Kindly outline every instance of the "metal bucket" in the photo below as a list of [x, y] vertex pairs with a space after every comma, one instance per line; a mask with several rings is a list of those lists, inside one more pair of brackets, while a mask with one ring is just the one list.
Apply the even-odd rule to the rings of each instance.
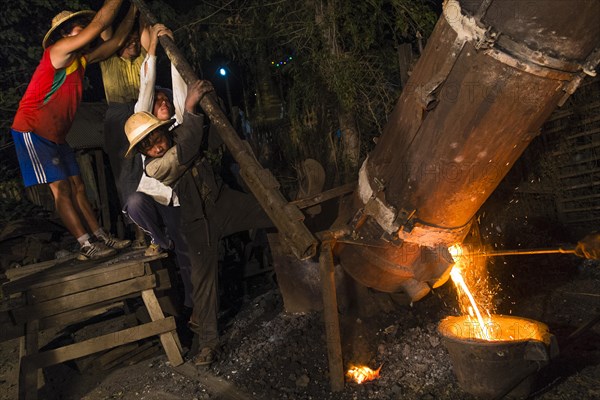
[[547, 326], [540, 322], [524, 318], [496, 315], [486, 319], [485, 324], [491, 340], [478, 339], [482, 331], [469, 316], [447, 317], [437, 327], [443, 338], [442, 340], [449, 353], [455, 375], [463, 390], [473, 395], [487, 399], [507, 397], [516, 398], [525, 398], [530, 394], [538, 371], [549, 363], [558, 353], [555, 337], [549, 333]]

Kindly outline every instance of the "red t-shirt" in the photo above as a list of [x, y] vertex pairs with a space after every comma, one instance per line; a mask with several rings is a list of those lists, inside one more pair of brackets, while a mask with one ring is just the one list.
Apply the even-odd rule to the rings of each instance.
[[50, 46], [44, 52], [41, 60], [33, 75], [25, 93], [20, 102], [12, 127], [15, 130], [23, 132], [33, 132], [37, 135], [56, 143], [65, 143], [67, 134], [72, 124], [77, 109], [81, 100], [83, 88], [83, 79], [87, 62], [83, 56], [74, 59], [72, 63], [65, 68], [55, 69], [50, 60]]

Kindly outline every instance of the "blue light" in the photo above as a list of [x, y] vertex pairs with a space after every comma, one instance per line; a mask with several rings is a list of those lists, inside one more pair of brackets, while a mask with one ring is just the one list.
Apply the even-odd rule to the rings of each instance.
[[227, 74], [227, 72], [225, 68], [220, 68], [219, 70], [219, 74], [222, 76], [226, 76]]

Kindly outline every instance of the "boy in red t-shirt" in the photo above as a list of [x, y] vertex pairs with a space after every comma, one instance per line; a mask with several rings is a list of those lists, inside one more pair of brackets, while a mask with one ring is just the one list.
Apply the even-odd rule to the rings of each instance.
[[[66, 136], [71, 126], [82, 95], [84, 73], [87, 64], [97, 62], [108, 57], [118, 49], [131, 29], [136, 11], [133, 5], [112, 38], [95, 47], [91, 46], [104, 30], [109, 27], [121, 6], [122, 0], [106, 0], [97, 14], [89, 10], [76, 12], [62, 11], [53, 18], [51, 28], [45, 36], [42, 43], [45, 50], [38, 66], [19, 105], [11, 130], [25, 186], [48, 184], [54, 197], [56, 209], [64, 225], [77, 239], [81, 247], [79, 259], [96, 259], [108, 256], [129, 245], [130, 241], [113, 238], [100, 227], [85, 193], [85, 189], [73, 149], [66, 142]], [[83, 223], [99, 241], [94, 242]]]

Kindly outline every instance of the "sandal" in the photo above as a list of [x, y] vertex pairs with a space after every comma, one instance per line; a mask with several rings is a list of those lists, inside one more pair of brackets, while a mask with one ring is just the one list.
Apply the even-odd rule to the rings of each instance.
[[192, 358], [192, 361], [195, 366], [204, 366], [212, 364], [216, 360], [218, 355], [216, 351], [209, 347], [205, 347], [198, 353]]

